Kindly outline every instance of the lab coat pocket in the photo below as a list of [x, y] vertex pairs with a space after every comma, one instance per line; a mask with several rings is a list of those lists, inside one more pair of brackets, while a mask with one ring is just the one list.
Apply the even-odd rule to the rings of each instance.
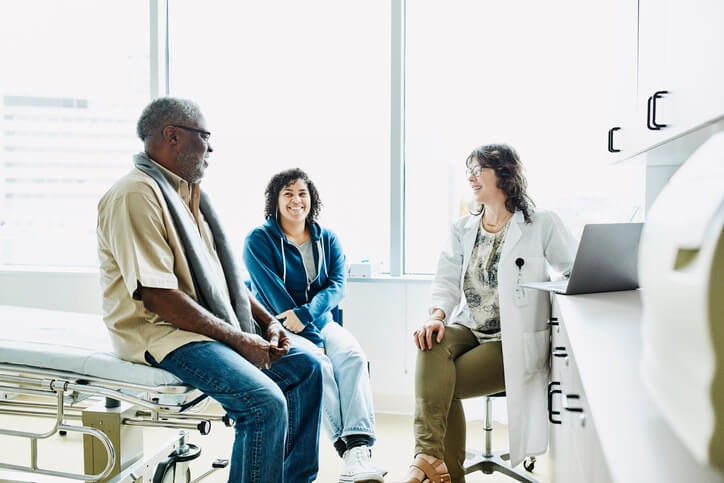
[[515, 271], [515, 287], [513, 293], [513, 301], [517, 307], [521, 307], [528, 306], [531, 302], [531, 298], [535, 297], [536, 293], [534, 289], [527, 288], [519, 286], [521, 283], [532, 282], [539, 282], [547, 280], [545, 269], [545, 259], [542, 257], [516, 257], [515, 259], [520, 265]]
[[533, 374], [539, 372], [547, 366], [550, 347], [550, 329], [546, 329], [534, 332], [523, 332], [523, 346], [525, 369], [525, 374]]

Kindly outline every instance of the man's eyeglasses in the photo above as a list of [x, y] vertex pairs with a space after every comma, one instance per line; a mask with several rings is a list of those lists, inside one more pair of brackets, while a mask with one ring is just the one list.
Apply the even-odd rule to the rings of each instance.
[[474, 166], [476, 167], [470, 168], [471, 167], [466, 168], [466, 178], [469, 178], [472, 173], [475, 177], [479, 177], [479, 176], [482, 171], [483, 167], [479, 165]]
[[206, 142], [208, 142], [211, 135], [211, 133], [207, 131], [195, 128], [185, 126], [181, 125], [170, 125], [173, 127], [179, 128], [188, 131], [198, 133], [202, 139]]

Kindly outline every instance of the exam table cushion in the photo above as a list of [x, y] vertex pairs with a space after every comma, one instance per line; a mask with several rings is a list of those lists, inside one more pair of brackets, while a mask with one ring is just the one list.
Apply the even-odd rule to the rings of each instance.
[[96, 315], [12, 306], [0, 306], [0, 363], [20, 365], [51, 370], [71, 372], [82, 375], [147, 386], [183, 385], [182, 381], [170, 373], [161, 369], [125, 361], [114, 354], [106, 327], [101, 317]]

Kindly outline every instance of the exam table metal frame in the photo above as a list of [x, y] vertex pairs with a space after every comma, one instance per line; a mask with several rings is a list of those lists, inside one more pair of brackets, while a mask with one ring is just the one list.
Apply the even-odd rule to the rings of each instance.
[[[170, 466], [178, 462], [183, 465], [200, 454], [200, 448], [186, 442], [187, 430], [197, 430], [202, 434], [209, 434], [212, 421], [221, 421], [228, 426], [234, 425], [228, 416], [203, 413], [209, 398], [192, 387], [182, 384], [154, 386], [145, 386], [69, 372], [12, 364], [0, 363], [0, 392], [36, 397], [53, 398], [55, 403], [30, 401], [0, 400], [0, 414], [22, 417], [42, 417], [55, 419], [55, 424], [46, 432], [35, 432], [0, 429], [0, 435], [30, 439], [30, 467], [0, 462], [0, 468], [92, 482], [153, 482], [170, 481], [164, 475]], [[63, 472], [39, 467], [37, 440], [68, 432], [83, 433], [84, 463], [85, 474]], [[142, 444], [141, 426], [181, 429], [180, 435], [171, 439], [153, 456], [145, 457]], [[229, 463], [225, 460], [215, 460], [212, 469], [193, 481], [196, 482]], [[81, 425], [67, 424], [70, 419], [81, 420]]]

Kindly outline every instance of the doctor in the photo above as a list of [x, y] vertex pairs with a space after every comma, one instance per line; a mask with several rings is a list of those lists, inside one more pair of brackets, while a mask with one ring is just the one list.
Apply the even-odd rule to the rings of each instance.
[[548, 280], [547, 265], [559, 272], [566, 272], [572, 264], [577, 242], [553, 212], [532, 209], [534, 205], [526, 193], [526, 182], [518, 155], [510, 146], [501, 144], [477, 147], [466, 160], [466, 174], [480, 210], [453, 222], [449, 239], [441, 254], [432, 289], [432, 302], [428, 318], [413, 335], [418, 350], [415, 385], [416, 399], [414, 426], [415, 438], [415, 458], [404, 481], [414, 483], [425, 480], [464, 482], [465, 422], [461, 399], [507, 391], [511, 464], [516, 467], [525, 457], [544, 453], [547, 447], [546, 387], [548, 376], [549, 331], [547, 321], [550, 312], [549, 295], [544, 292], [521, 288], [518, 283]]

